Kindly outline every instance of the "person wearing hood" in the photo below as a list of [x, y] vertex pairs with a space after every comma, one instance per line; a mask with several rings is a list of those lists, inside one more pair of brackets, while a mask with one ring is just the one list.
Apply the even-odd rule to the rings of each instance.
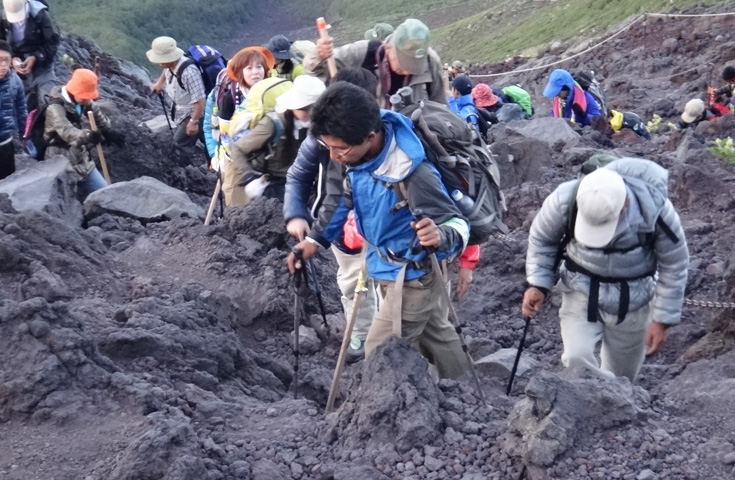
[[543, 92], [544, 97], [553, 99], [551, 113], [554, 118], [564, 118], [584, 126], [589, 126], [592, 118], [593, 117], [602, 115], [602, 111], [598, 103], [592, 94], [582, 89], [569, 72], [563, 69], [556, 69], [551, 74]]
[[363, 67], [373, 72], [379, 79], [379, 100], [382, 107], [391, 108], [390, 97], [403, 87], [408, 85], [412, 90], [412, 103], [426, 99], [447, 104], [447, 100], [442, 70], [442, 65], [438, 55], [430, 46], [430, 33], [428, 27], [418, 19], [407, 19], [390, 35], [382, 42], [376, 39], [358, 41], [335, 49], [332, 37], [320, 38], [316, 43], [317, 47], [316, 51], [308, 53], [303, 61], [306, 72], [321, 78], [325, 83], [329, 75], [327, 61], [330, 56], [334, 58], [337, 70], [347, 67]]
[[48, 14], [48, 6], [37, 0], [3, 0], [3, 13], [0, 28], [4, 35], [3, 39], [9, 43], [13, 51], [12, 67], [23, 81], [28, 101], [28, 109], [33, 110], [45, 101], [56, 82], [53, 66], [55, 57], [60, 43], [60, 38]]
[[287, 37], [283, 35], [274, 35], [264, 47], [271, 52], [276, 62], [274, 68], [271, 70], [270, 75], [292, 81], [297, 77], [305, 73], [303, 65], [299, 63], [295, 59], [291, 49], [291, 43]]
[[[408, 118], [398, 113], [379, 109], [373, 96], [359, 87], [345, 82], [335, 82], [320, 98], [311, 110], [311, 132], [329, 153], [332, 161], [347, 167], [343, 196], [328, 228], [319, 239], [310, 234], [295, 247], [304, 260], [316, 254], [320, 245], [327, 248], [338, 235], [347, 219], [349, 210], [353, 208], [358, 231], [369, 245], [366, 258], [368, 276], [378, 281], [384, 300], [370, 327], [365, 346], [366, 357], [393, 334], [399, 335], [425, 352], [429, 352], [441, 378], [457, 378], [465, 372], [468, 366], [457, 334], [448, 319], [448, 306], [441, 291], [445, 286], [441, 272], [432, 271], [426, 250], [434, 250], [439, 261], [449, 260], [461, 254], [469, 239], [469, 225], [449, 196], [435, 167], [427, 160], [423, 147]], [[304, 265], [292, 252], [286, 260], [291, 273]]]
[[[667, 195], [668, 173], [663, 167], [645, 159], [624, 158], [613, 161], [578, 180], [563, 183], [547, 197], [532, 223], [529, 234], [526, 268], [528, 287], [523, 298], [522, 313], [527, 319], [535, 315], [553, 287], [563, 295], [559, 312], [563, 345], [562, 363], [566, 366], [580, 365], [604, 377], [624, 376], [634, 381], [646, 356], [659, 351], [666, 339], [666, 328], [680, 322], [689, 262], [687, 244], [679, 216]], [[596, 359], [596, 345], [602, 341], [601, 363]], [[554, 286], [557, 267], [560, 281]]]
[[[98, 78], [93, 71], [86, 69], [76, 69], [69, 80], [63, 87], [56, 87], [50, 92], [49, 104], [45, 112], [44, 139], [47, 146], [45, 154], [46, 159], [57, 154], [68, 158], [74, 172], [78, 175], [81, 187], [87, 195], [108, 185], [91, 157], [90, 150], [104, 139], [120, 146], [124, 145], [124, 135], [112, 130], [109, 119], [105, 116], [94, 101], [99, 97]], [[85, 127], [89, 111], [93, 113], [99, 132]]]
[[458, 115], [477, 130], [478, 128], [478, 114], [472, 94], [473, 86], [471, 79], [465, 75], [460, 75], [453, 80], [451, 86], [452, 96], [449, 100], [450, 107], [454, 113]]

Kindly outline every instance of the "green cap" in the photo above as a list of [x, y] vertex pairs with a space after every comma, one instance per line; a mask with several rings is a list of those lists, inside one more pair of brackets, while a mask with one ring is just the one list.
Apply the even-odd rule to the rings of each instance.
[[394, 28], [390, 24], [384, 23], [377, 23], [374, 27], [366, 31], [364, 37], [365, 40], [378, 40], [382, 42], [387, 37], [394, 32]]
[[419, 75], [425, 72], [428, 67], [427, 58], [430, 38], [428, 26], [416, 19], [408, 19], [397, 27], [395, 31], [388, 39], [395, 47], [398, 61], [402, 69], [412, 75]]

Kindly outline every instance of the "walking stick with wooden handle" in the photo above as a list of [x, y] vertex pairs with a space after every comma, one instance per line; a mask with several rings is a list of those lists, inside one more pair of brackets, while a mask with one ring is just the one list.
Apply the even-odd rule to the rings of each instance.
[[207, 213], [204, 224], [206, 226], [210, 224], [217, 201], [219, 195], [221, 190], [221, 180], [218, 178], [215, 188]]
[[[325, 17], [319, 17], [316, 21], [316, 23], [320, 38], [324, 39], [329, 37], [327, 30], [329, 27], [324, 18]], [[333, 55], [326, 59], [330, 78], [334, 78], [337, 73], [337, 69], [335, 60]]]
[[354, 291], [352, 310], [349, 318], [345, 327], [344, 335], [329, 393], [328, 400], [326, 406], [326, 412], [333, 411], [335, 399], [339, 385], [339, 381], [344, 369], [347, 351], [349, 346], [354, 325], [362, 299], [367, 290], [365, 285], [366, 281], [366, 271], [363, 259], [363, 267], [358, 276], [357, 284]]
[[[109, 185], [112, 183], [110, 177], [107, 165], [102, 148], [101, 144], [97, 144], [96, 146], [98, 154], [102, 168], [104, 177], [107, 184]], [[91, 130], [97, 132], [97, 127], [93, 112], [90, 110], [88, 114]]]

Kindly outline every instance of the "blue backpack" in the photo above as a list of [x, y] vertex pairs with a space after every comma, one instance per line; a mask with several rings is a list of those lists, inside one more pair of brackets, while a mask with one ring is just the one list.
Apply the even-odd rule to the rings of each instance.
[[175, 73], [178, 82], [180, 87], [185, 90], [185, 88], [181, 79], [181, 74], [188, 66], [193, 65], [197, 66], [201, 74], [207, 96], [216, 86], [218, 74], [226, 67], [226, 61], [219, 51], [210, 46], [204, 45], [191, 45], [185, 55], [187, 59]]

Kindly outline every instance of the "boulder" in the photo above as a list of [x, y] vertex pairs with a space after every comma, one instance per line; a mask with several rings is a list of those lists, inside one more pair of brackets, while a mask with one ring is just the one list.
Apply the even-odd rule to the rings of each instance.
[[439, 410], [439, 393], [430, 376], [426, 360], [405, 341], [392, 337], [367, 358], [364, 364], [360, 384], [350, 390], [348, 399], [336, 413], [328, 418], [323, 438], [328, 443], [336, 443], [339, 449], [346, 452], [364, 448], [366, 456], [378, 453], [391, 445], [399, 454], [430, 443], [439, 436], [442, 422]]
[[545, 142], [533, 139], [520, 139], [508, 136], [506, 139], [492, 144], [491, 149], [492, 153], [496, 155], [498, 168], [500, 172], [500, 188], [505, 190], [528, 181], [539, 181], [543, 165], [552, 165], [552, 152], [550, 146]]
[[567, 120], [549, 117], [540, 117], [524, 121], [514, 121], [507, 124], [507, 128], [508, 132], [546, 142], [549, 146], [553, 146], [560, 142], [563, 146], [567, 148], [575, 146], [579, 142], [580, 136], [569, 124]]
[[77, 199], [77, 187], [78, 177], [69, 169], [69, 160], [62, 156], [55, 156], [26, 169], [17, 171], [12, 175], [0, 181], [0, 193], [5, 193], [9, 196], [13, 206], [17, 211], [32, 210], [46, 213], [69, 224], [80, 226], [83, 220], [82, 206]]
[[204, 213], [203, 209], [192, 202], [184, 192], [173, 188], [151, 177], [141, 177], [134, 180], [114, 184], [90, 194], [84, 202], [84, 214], [88, 220], [107, 213], [135, 219], [143, 223], [168, 220], [180, 217], [188, 217], [192, 218], [203, 217]]
[[509, 416], [507, 432], [503, 449], [511, 456], [520, 457], [528, 469], [528, 478], [532, 480], [546, 478], [545, 468], [553, 464], [555, 459], [573, 447], [582, 437], [596, 431], [605, 430], [635, 421], [644, 408], [650, 404], [650, 397], [642, 388], [633, 386], [626, 378], [606, 379], [587, 372], [568, 369], [563, 374], [568, 380], [547, 371], [542, 371], [531, 379], [525, 390], [526, 397], [517, 403]]
[[159, 115], [151, 119], [140, 123], [138, 126], [142, 128], [144, 127], [150, 130], [152, 133], [157, 134], [169, 130], [169, 126], [170, 122], [165, 115]]
[[[517, 352], [517, 348], [505, 348], [475, 361], [476, 368], [479, 374], [486, 376], [508, 379], [515, 360]], [[538, 366], [538, 362], [528, 355], [521, 355], [516, 373], [517, 377], [520, 377], [534, 369]]]

